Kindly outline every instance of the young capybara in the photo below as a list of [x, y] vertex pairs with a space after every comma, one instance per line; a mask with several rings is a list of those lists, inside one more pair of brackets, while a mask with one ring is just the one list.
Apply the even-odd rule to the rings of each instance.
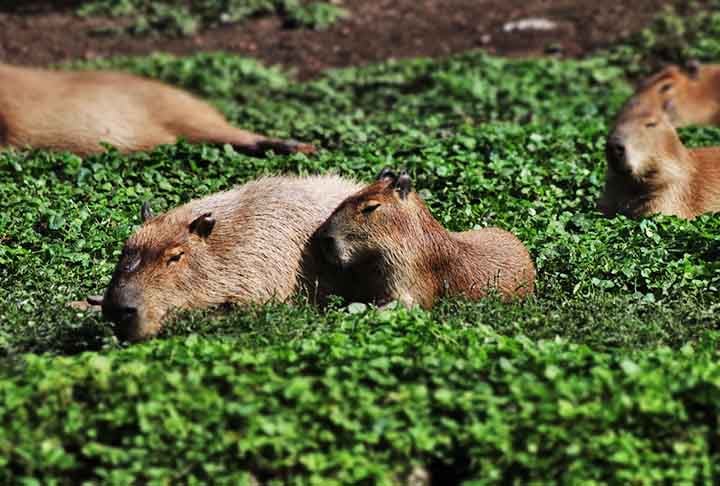
[[669, 118], [662, 110], [655, 109], [644, 112], [636, 111], [622, 112], [607, 140], [606, 153], [607, 163], [605, 188], [597, 207], [607, 216], [611, 217], [619, 213], [632, 218], [658, 213], [691, 219], [702, 213], [720, 211], [720, 147], [689, 149], [684, 146]]
[[695, 61], [691, 61], [684, 66], [671, 65], [641, 82], [635, 93], [625, 104], [620, 113], [619, 118], [628, 117], [634, 113], [638, 114], [662, 110], [675, 127], [682, 127], [690, 125], [720, 125], [720, 65], [702, 65]]
[[206, 307], [226, 303], [260, 303], [272, 300], [283, 301], [302, 290], [306, 284], [312, 285], [315, 279], [305, 261], [305, 247], [310, 237], [341, 201], [362, 187], [353, 181], [333, 175], [307, 177], [265, 177], [233, 189], [195, 200], [157, 216], [153, 216], [145, 205], [141, 212], [144, 223], [125, 243], [121, 256], [103, 299], [90, 303], [101, 304], [104, 317], [116, 323], [115, 332], [122, 339], [137, 340], [153, 336], [161, 330], [163, 318], [173, 309]]
[[535, 269], [527, 249], [514, 235], [497, 227], [457, 233], [447, 231], [435, 220], [418, 194], [412, 190], [410, 177], [405, 173], [398, 176], [386, 169], [380, 173], [377, 181], [344, 200], [312, 238], [313, 251], [326, 262], [330, 272], [336, 272], [336, 278], [353, 284], [334, 286], [348, 300], [373, 302], [380, 305], [396, 300], [407, 306], [418, 305], [429, 309], [440, 297], [457, 296], [473, 299], [483, 298], [491, 289], [496, 289], [503, 298], [523, 297], [534, 291]]
[[289, 140], [273, 139], [231, 126], [221, 114], [207, 103], [183, 91], [160, 82], [118, 72], [71, 72], [43, 70], [0, 64], [0, 147], [33, 148], [70, 151], [82, 155], [103, 152], [102, 142], [110, 143], [122, 152], [149, 150], [160, 144], [171, 144], [182, 138], [193, 143], [229, 143], [239, 151], [253, 155], [259, 155], [269, 150], [285, 154], [295, 152], [313, 153], [314, 146]]

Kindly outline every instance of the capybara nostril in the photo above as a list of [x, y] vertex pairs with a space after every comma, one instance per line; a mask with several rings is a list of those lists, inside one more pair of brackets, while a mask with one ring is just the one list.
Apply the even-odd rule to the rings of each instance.
[[623, 173], [628, 173], [629, 169], [626, 162], [626, 147], [621, 137], [617, 136], [611, 136], [608, 140], [606, 146], [606, 156], [610, 165], [616, 172]]
[[621, 138], [617, 136], [612, 136], [608, 141], [608, 150], [614, 155], [619, 158], [624, 158], [625, 154], [625, 146]]
[[126, 323], [131, 322], [138, 317], [138, 309], [136, 306], [128, 305], [115, 305], [111, 304], [103, 306], [103, 313], [107, 319], [117, 323]]
[[325, 260], [332, 263], [336, 261], [336, 243], [334, 238], [327, 236], [319, 236], [317, 239], [321, 252]]
[[137, 316], [138, 312], [137, 307], [128, 306], [124, 306], [119, 309], [118, 315], [121, 321], [128, 321], [133, 319]]

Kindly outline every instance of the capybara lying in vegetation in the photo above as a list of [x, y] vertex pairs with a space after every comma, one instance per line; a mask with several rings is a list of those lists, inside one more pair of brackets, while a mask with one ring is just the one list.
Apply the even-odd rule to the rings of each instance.
[[116, 323], [116, 334], [123, 339], [137, 340], [153, 336], [161, 330], [162, 320], [172, 308], [197, 308], [226, 303], [260, 303], [272, 300], [283, 301], [300, 291], [305, 284], [314, 285], [315, 277], [304, 261], [306, 244], [312, 234], [345, 198], [361, 188], [357, 183], [334, 175], [308, 177], [267, 177], [245, 184], [234, 189], [195, 200], [157, 216], [153, 216], [145, 205], [142, 211], [143, 225], [126, 242], [115, 271], [101, 303], [104, 316]]
[[667, 115], [670, 122], [676, 127], [682, 127], [690, 125], [720, 125], [720, 65], [702, 65], [695, 61], [691, 61], [684, 67], [673, 65], [665, 68], [642, 82], [634, 94], [624, 106], [619, 116], [621, 118], [630, 116], [632, 112], [639, 114], [661, 110]]
[[123, 152], [148, 150], [158, 145], [175, 143], [180, 137], [194, 143], [227, 143], [244, 153], [259, 155], [269, 150], [284, 154], [295, 152], [310, 153], [316, 151], [312, 145], [270, 138], [231, 126], [215, 108], [184, 91], [159, 82], [119, 72], [69, 72], [34, 69], [0, 64], [0, 146], [62, 150], [84, 155], [102, 152], [101, 142], [109, 143]]
[[336, 272], [338, 281], [352, 281], [353, 285], [337, 285], [334, 290], [341, 292], [346, 299], [382, 304], [396, 299], [406, 306], [419, 305], [429, 309], [440, 297], [451, 296], [479, 299], [495, 288], [503, 298], [521, 297], [533, 293], [535, 269], [527, 249], [514, 235], [497, 227], [457, 233], [449, 232], [435, 220], [418, 194], [412, 190], [410, 177], [406, 174], [398, 176], [386, 169], [378, 175], [378, 180], [345, 200], [318, 230], [312, 240], [313, 251], [329, 265], [327, 271]]
[[598, 205], [601, 211], [607, 216], [613, 216], [618, 213], [631, 217], [660, 213], [690, 219], [704, 213], [720, 210], [720, 148], [707, 148], [689, 149], [684, 146], [670, 120], [661, 109], [643, 111], [634, 110], [621, 113], [608, 139], [606, 148], [607, 166], [605, 188]]

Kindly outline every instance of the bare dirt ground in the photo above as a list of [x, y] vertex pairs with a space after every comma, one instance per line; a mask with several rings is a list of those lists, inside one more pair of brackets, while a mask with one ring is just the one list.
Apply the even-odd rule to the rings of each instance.
[[[324, 31], [283, 28], [281, 20], [275, 17], [256, 18], [241, 24], [206, 30], [190, 38], [136, 37], [128, 35], [97, 35], [98, 28], [116, 24], [119, 20], [75, 16], [74, 1], [48, 1], [24, 0], [8, 6], [6, 2], [0, 2], [0, 61], [28, 65], [45, 65], [71, 59], [89, 59], [100, 56], [144, 54], [155, 50], [179, 54], [223, 50], [257, 58], [268, 64], [277, 64], [295, 69], [300, 78], [310, 78], [328, 68], [361, 65], [388, 59], [424, 56], [436, 57], [478, 48], [497, 54], [511, 56], [546, 55], [580, 56], [595, 49], [607, 46], [644, 27], [665, 6], [675, 4], [683, 14], [683, 3], [676, 0], [603, 0], [364, 0], [343, 0], [351, 15]], [[543, 18], [553, 22], [556, 26], [549, 30], [508, 30], [508, 23], [530, 18]]]

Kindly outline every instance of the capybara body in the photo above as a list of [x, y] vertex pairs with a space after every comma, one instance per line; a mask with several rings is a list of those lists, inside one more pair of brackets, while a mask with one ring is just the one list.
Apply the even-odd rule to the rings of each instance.
[[631, 217], [637, 217], [658, 213], [691, 219], [703, 213], [720, 210], [720, 147], [689, 149], [684, 146], [669, 118], [663, 111], [656, 108], [648, 111], [637, 111], [621, 113], [607, 141], [607, 163], [605, 189], [598, 206], [605, 215], [611, 217], [619, 213]]
[[116, 332], [122, 339], [137, 340], [153, 336], [159, 332], [162, 320], [172, 308], [198, 308], [227, 303], [261, 303], [272, 300], [284, 301], [304, 288], [306, 284], [313, 285], [315, 277], [305, 261], [306, 245], [310, 237], [341, 201], [361, 187], [353, 181], [332, 175], [307, 177], [265, 177], [233, 189], [195, 200], [155, 217], [143, 209], [144, 224], [127, 241], [102, 303], [104, 316], [116, 323]]
[[82, 155], [103, 152], [102, 141], [124, 152], [149, 150], [160, 144], [171, 144], [182, 138], [194, 143], [229, 143], [240, 151], [256, 155], [271, 149], [279, 153], [302, 152], [314, 152], [314, 146], [287, 140], [273, 139], [231, 126], [221, 113], [207, 103], [186, 92], [157, 81], [119, 72], [53, 71], [0, 64], [0, 147], [7, 146], [70, 151]]
[[534, 291], [535, 269], [527, 249], [514, 235], [497, 227], [457, 233], [447, 231], [434, 219], [418, 194], [411, 190], [409, 177], [384, 170], [377, 181], [346, 199], [317, 231], [312, 240], [313, 251], [326, 262], [325, 281], [333, 280], [326, 273], [335, 273], [334, 290], [341, 292], [346, 299], [382, 304], [396, 300], [407, 306], [418, 305], [428, 309], [441, 297], [481, 298], [494, 288], [505, 299], [526, 296]]
[[720, 125], [720, 65], [701, 65], [696, 62], [692, 61], [685, 66], [670, 65], [641, 82], [635, 93], [626, 103], [622, 109], [619, 118], [627, 117], [631, 115], [661, 110], [668, 118], [671, 124], [676, 127], [682, 127], [690, 125]]

